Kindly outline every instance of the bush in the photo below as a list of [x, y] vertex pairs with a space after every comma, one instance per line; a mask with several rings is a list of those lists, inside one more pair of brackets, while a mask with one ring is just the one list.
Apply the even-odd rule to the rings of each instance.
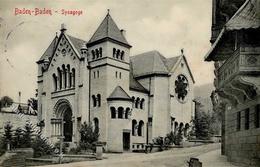
[[4, 154], [5, 152], [5, 148], [3, 140], [3, 137], [0, 137], [0, 156]]
[[25, 125], [22, 139], [23, 144], [22, 142], [22, 147], [30, 147], [33, 145], [31, 144], [32, 138], [32, 132], [33, 134], [32, 126], [28, 121]]
[[54, 152], [54, 148], [49, 144], [48, 144], [47, 140], [42, 139], [40, 136], [40, 135], [36, 137], [32, 144], [32, 147], [34, 151], [34, 157], [40, 157], [46, 155], [52, 155]]
[[8, 142], [9, 143], [11, 147], [12, 141], [12, 137], [13, 139], [12, 132], [12, 127], [13, 127], [10, 122], [7, 122], [5, 126], [4, 127], [4, 131], [3, 144], [2, 149], [5, 149], [6, 150]]
[[[64, 154], [68, 153], [68, 151], [69, 143], [63, 143], [62, 146], [62, 153]], [[56, 154], [60, 153], [60, 142], [56, 142], [58, 143], [55, 143], [54, 148], [56, 151], [55, 152]]]
[[154, 138], [152, 141], [154, 145], [158, 145], [159, 147], [159, 151], [163, 151], [165, 149], [164, 138], [165, 137], [159, 137], [161, 136]]
[[15, 133], [13, 139], [13, 147], [16, 148], [21, 148], [21, 147], [23, 143], [22, 142], [23, 134], [23, 130], [21, 128], [17, 128], [15, 131]]
[[72, 148], [70, 149], [69, 154], [79, 154], [81, 151], [81, 147], [79, 146], [80, 147]]
[[85, 122], [81, 125], [80, 132], [81, 137], [80, 140], [80, 146], [83, 150], [90, 151], [94, 152], [96, 148], [96, 144], [98, 140], [99, 136], [98, 128], [94, 130], [94, 129], [92, 125], [93, 124], [88, 124]]

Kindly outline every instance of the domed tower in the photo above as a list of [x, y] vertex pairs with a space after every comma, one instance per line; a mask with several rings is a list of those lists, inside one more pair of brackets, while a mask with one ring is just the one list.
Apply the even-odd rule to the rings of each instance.
[[[111, 99], [109, 100], [110, 95], [115, 91], [115, 89], [120, 87], [121, 92], [129, 93], [129, 54], [131, 46], [127, 41], [124, 35], [125, 31], [124, 30], [120, 30], [108, 12], [106, 16], [93, 35], [87, 44], [89, 55], [88, 60], [90, 72], [90, 96], [91, 101], [90, 105], [90, 119], [96, 127], [98, 127], [100, 135], [100, 141], [108, 141], [109, 131], [109, 127], [112, 120], [110, 108]], [[120, 110], [126, 110], [129, 106], [125, 106], [123, 102]], [[124, 101], [125, 99], [116, 99], [117, 103], [120, 103], [121, 100]], [[123, 120], [127, 122], [131, 121], [127, 119]], [[120, 129], [120, 134], [123, 134]], [[117, 131], [114, 128], [113, 131]], [[109, 143], [107, 146], [109, 147]]]

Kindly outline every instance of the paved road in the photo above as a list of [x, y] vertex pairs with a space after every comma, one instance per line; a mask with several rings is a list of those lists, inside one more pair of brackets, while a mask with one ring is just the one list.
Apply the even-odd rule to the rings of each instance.
[[[107, 159], [99, 161], [89, 161], [73, 163], [68, 164], [56, 165], [50, 165], [56, 167], [134, 167], [183, 167], [187, 166], [186, 164], [187, 160], [191, 157], [198, 157], [205, 160], [205, 164], [208, 159], [214, 159], [216, 155], [220, 152], [220, 144], [211, 144], [207, 145], [200, 146], [187, 148], [176, 148], [171, 150], [149, 154], [135, 153], [113, 154], [106, 154]], [[224, 164], [231, 167], [233, 166], [226, 162], [222, 163], [219, 164]], [[222, 159], [218, 159], [221, 161], [226, 161]]]

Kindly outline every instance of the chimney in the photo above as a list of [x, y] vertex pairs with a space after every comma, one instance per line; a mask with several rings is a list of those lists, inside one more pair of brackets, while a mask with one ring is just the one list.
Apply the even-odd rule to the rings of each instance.
[[66, 31], [67, 29], [66, 30], [66, 26], [63, 22], [61, 25], [61, 29], [60, 30], [62, 33]]
[[18, 95], [18, 102], [20, 105], [21, 101], [21, 92], [19, 90]]
[[122, 35], [126, 38], [126, 31], [123, 29], [120, 30], [120, 31]]

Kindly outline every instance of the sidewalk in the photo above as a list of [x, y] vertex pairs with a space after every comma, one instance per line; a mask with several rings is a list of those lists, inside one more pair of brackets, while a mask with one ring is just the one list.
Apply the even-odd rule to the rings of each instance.
[[216, 149], [218, 150], [215, 150], [208, 152], [197, 157], [195, 158], [199, 158], [200, 162], [202, 162], [203, 167], [238, 167], [234, 165], [227, 161], [227, 158], [225, 156], [221, 155], [221, 153], [220, 149]]

